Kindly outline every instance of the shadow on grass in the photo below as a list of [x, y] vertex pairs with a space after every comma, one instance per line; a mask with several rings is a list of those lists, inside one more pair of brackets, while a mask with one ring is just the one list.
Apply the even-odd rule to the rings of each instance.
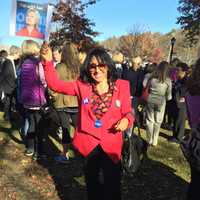
[[138, 200], [185, 200], [185, 197], [187, 190], [188, 183], [186, 181], [179, 177], [175, 174], [175, 170], [165, 165], [160, 162], [152, 160], [145, 158], [139, 171], [139, 172], [131, 176], [129, 175], [124, 175], [123, 180], [123, 200], [133, 200], [131, 199]]
[[[129, 175], [123, 175], [122, 184], [122, 188], [123, 200], [184, 200], [188, 184], [185, 180], [175, 174], [176, 173], [174, 169], [167, 166], [160, 162], [146, 158], [143, 163], [138, 173], [131, 176]], [[69, 163], [65, 164], [60, 164], [56, 163], [53, 159], [43, 160], [39, 160], [38, 164], [42, 166], [48, 170], [48, 172], [53, 179], [57, 193], [60, 199], [61, 200], [86, 200], [86, 192], [85, 187], [80, 185], [74, 178], [78, 176], [82, 175], [83, 162], [82, 158], [78, 157], [76, 159], [72, 159]], [[49, 139], [46, 147], [48, 150], [49, 155], [53, 156], [59, 153], [58, 149], [53, 142]], [[6, 133], [14, 142], [16, 138], [12, 134], [14, 127], [10, 128], [6, 128], [1, 125], [0, 130]], [[0, 148], [0, 151], [3, 152], [4, 148]], [[1, 147], [5, 147], [3, 144]]]
[[7, 137], [10, 137], [8, 138], [19, 144], [23, 144], [23, 141], [19, 139], [16, 137], [15, 136], [13, 133], [13, 129], [11, 128], [0, 127], [0, 131], [6, 133], [7, 135]]
[[[133, 175], [123, 174], [122, 183], [122, 192], [123, 200], [185, 200], [188, 183], [184, 180], [176, 175], [176, 171], [160, 162], [145, 158], [139, 171]], [[83, 163], [83, 158], [78, 158], [73, 160], [66, 164], [57, 164], [54, 160], [42, 161], [38, 161], [38, 165], [39, 164], [46, 168], [53, 179], [58, 195], [61, 200], [86, 200], [86, 187], [82, 186], [75, 181], [75, 177], [82, 175]]]
[[[168, 140], [173, 136], [173, 132], [171, 130], [170, 132], [170, 136], [169, 133], [166, 133], [166, 129], [163, 133], [162, 131], [161, 133], [162, 129], [159, 134], [159, 136], [160, 136], [166, 139], [167, 140]], [[186, 128], [185, 129], [185, 135], [190, 133], [191, 130]]]
[[160, 136], [166, 139], [167, 140], [168, 140], [172, 137], [166, 134], [167, 133], [160, 132], [159, 135]]
[[22, 140], [17, 137], [16, 136], [16, 131], [19, 131], [21, 122], [21, 116], [16, 112], [12, 112], [12, 117], [10, 122], [8, 122], [2, 119], [0, 119], [0, 132], [4, 132], [6, 135], [6, 137], [10, 139], [19, 144], [23, 144]]
[[[58, 195], [61, 200], [86, 200], [86, 196], [85, 187], [78, 182], [76, 181], [76, 177], [81, 177], [82, 173], [83, 162], [82, 158], [77, 158], [69, 160], [69, 163], [65, 164], [61, 164], [57, 163], [52, 159], [47, 161], [41, 160], [38, 161], [38, 164], [42, 166], [47, 169], [54, 182], [56, 189]], [[84, 181], [80, 181], [83, 183], [84, 185]]]
[[23, 141], [22, 140], [17, 138], [13, 133], [15, 130], [19, 130], [17, 128], [12, 126], [9, 128], [4, 127], [4, 123], [3, 126], [1, 122], [0, 128], [0, 132], [4, 132], [6, 135], [6, 137], [12, 140], [16, 143], [21, 144], [23, 144]]

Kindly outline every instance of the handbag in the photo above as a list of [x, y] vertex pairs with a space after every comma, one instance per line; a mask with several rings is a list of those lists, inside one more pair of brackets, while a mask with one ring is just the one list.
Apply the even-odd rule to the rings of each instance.
[[122, 153], [122, 167], [124, 172], [130, 174], [136, 173], [139, 169], [141, 165], [143, 159], [146, 154], [147, 150], [147, 142], [142, 138], [140, 133], [140, 129], [138, 127], [138, 136], [136, 133], [132, 132], [133, 133], [129, 136], [130, 135], [124, 135], [124, 141]]
[[147, 82], [146, 87], [143, 88], [142, 93], [139, 99], [140, 103], [142, 104], [146, 104], [148, 100], [149, 96], [150, 84], [151, 78], [149, 78], [149, 80]]
[[55, 125], [59, 126], [60, 124], [60, 120], [57, 112], [55, 108], [51, 105], [43, 105], [45, 106], [41, 106], [39, 112], [43, 120], [52, 121], [54, 124], [55, 122]]
[[142, 94], [140, 98], [141, 101], [145, 103], [148, 101], [149, 93], [149, 85], [148, 85], [144, 88], [143, 89]]
[[191, 129], [191, 133], [186, 135], [183, 139], [180, 144], [180, 147], [186, 159], [192, 167], [198, 169], [196, 170], [200, 170], [200, 122], [197, 126]]

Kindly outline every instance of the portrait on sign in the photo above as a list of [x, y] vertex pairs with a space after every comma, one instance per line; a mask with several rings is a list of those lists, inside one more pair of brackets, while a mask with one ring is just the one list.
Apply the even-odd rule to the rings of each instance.
[[20, 36], [31, 37], [39, 39], [45, 39], [46, 24], [47, 12], [47, 6], [45, 5], [32, 3], [20, 1], [17, 1], [16, 8], [16, 23], [15, 34], [16, 36]]

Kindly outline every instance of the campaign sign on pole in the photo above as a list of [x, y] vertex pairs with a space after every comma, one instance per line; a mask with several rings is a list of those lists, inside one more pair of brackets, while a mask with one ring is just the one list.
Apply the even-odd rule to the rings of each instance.
[[[27, 37], [30, 37], [40, 39], [45, 39], [45, 35], [47, 28], [47, 23], [46, 25], [47, 19], [47, 4], [40, 4], [22, 1], [17, 0], [13, 5], [13, 9], [11, 25], [10, 31], [11, 35]], [[15, 14], [15, 20], [14, 18], [13, 14], [14, 16]]]

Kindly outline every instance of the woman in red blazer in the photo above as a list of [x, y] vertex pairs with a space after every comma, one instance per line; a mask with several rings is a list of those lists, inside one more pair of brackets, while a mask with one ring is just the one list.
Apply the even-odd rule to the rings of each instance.
[[[59, 80], [53, 65], [52, 58], [52, 54], [47, 44], [43, 44], [41, 51], [41, 56], [44, 60], [43, 64], [47, 83], [49, 88], [57, 92], [69, 95], [77, 95], [79, 106], [79, 111], [78, 123], [73, 140], [74, 147], [86, 158], [85, 175], [88, 196], [88, 200], [121, 200], [121, 191], [120, 187], [121, 177], [120, 165], [122, 146], [122, 132], [132, 125], [134, 118], [131, 111], [131, 105], [129, 83], [124, 80], [117, 80], [115, 67], [108, 53], [103, 48], [94, 48], [89, 52], [81, 69], [80, 77], [77, 81], [68, 82]], [[102, 171], [104, 181], [101, 183], [99, 179], [99, 172]]]

